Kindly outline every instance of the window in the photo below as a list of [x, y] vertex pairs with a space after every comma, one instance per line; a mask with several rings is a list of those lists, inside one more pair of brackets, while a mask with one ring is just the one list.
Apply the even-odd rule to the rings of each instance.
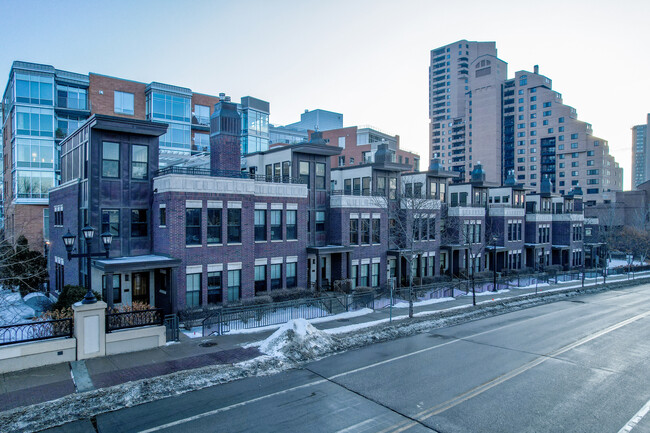
[[195, 273], [191, 274], [186, 274], [186, 307], [197, 307], [201, 305], [201, 273]]
[[359, 243], [359, 220], [357, 219], [350, 219], [350, 244], [353, 245], [358, 245]]
[[300, 161], [299, 164], [299, 175], [301, 183], [309, 185], [310, 175], [310, 163], [307, 161]]
[[163, 206], [159, 207], [159, 226], [161, 227], [165, 227], [166, 225], [166, 207], [161, 207]]
[[228, 302], [237, 302], [240, 298], [240, 286], [241, 270], [228, 270], [227, 293], [227, 298]]
[[380, 242], [380, 219], [372, 219], [372, 243], [375, 244], [379, 244]]
[[53, 105], [53, 80], [51, 77], [36, 75], [29, 75], [21, 73], [16, 73], [16, 87], [15, 91], [16, 97], [16, 102], [33, 104], [48, 105]]
[[587, 151], [587, 156], [594, 156], [594, 154], [595, 154], [593, 150], [589, 150], [591, 151]]
[[202, 208], [186, 208], [186, 245], [201, 245], [201, 216]]
[[282, 210], [271, 210], [271, 240], [282, 240]]
[[227, 239], [228, 243], [241, 243], [241, 209], [228, 209], [227, 234]]
[[352, 193], [352, 179], [345, 179], [344, 182], [344, 194], [347, 195], [351, 195]]
[[87, 90], [68, 86], [57, 85], [57, 107], [85, 110], [87, 109]]
[[267, 290], [266, 281], [266, 265], [259, 265], [254, 267], [254, 276], [255, 280], [254, 281], [255, 293], [263, 292]]
[[297, 281], [296, 274], [297, 264], [295, 263], [287, 263], [286, 266], [286, 287], [289, 288], [295, 288], [297, 285]]
[[371, 183], [371, 178], [369, 177], [363, 177], [362, 180], [362, 193], [365, 197], [370, 195]]
[[572, 133], [571, 135], [571, 139], [578, 139], [578, 133]]
[[338, 166], [341, 167], [345, 166], [345, 156], [339, 156], [338, 159]]
[[344, 136], [342, 137], [338, 137], [338, 145], [339, 147], [344, 149], [345, 147], [346, 141], [346, 137]]
[[316, 231], [319, 232], [325, 231], [325, 212], [323, 211], [317, 211], [316, 214]]
[[266, 210], [254, 210], [254, 235], [255, 241], [266, 241], [267, 239], [266, 214]]
[[[118, 304], [122, 302], [121, 297], [121, 274], [113, 274], [112, 279], [113, 301], [114, 304]], [[107, 287], [107, 275], [102, 275], [102, 281], [103, 295], [106, 299]]]
[[435, 217], [432, 217], [428, 218], [428, 239], [431, 240], [435, 240], [435, 231], [436, 221]]
[[220, 244], [222, 241], [222, 208], [208, 208], [207, 213], [207, 244]]
[[571, 143], [571, 148], [573, 149], [577, 149], [578, 147], [578, 143]]
[[290, 211], [286, 211], [286, 240], [293, 240], [297, 239], [297, 211], [293, 210], [288, 210]]
[[103, 209], [101, 216], [102, 224], [101, 229], [101, 233], [109, 232], [115, 237], [119, 237], [120, 218], [119, 216], [120, 212], [119, 209]]
[[134, 179], [148, 179], [148, 146], [138, 145], [132, 145], [132, 160], [131, 177]]
[[63, 207], [62, 205], [58, 205], [54, 207], [54, 225], [57, 226], [63, 226], [64, 221], [63, 212]]
[[378, 287], [379, 285], [379, 263], [374, 263], [372, 264], [371, 285], [373, 287]]
[[144, 237], [148, 236], [148, 217], [146, 209], [131, 209], [131, 237]]
[[130, 93], [115, 91], [114, 94], [114, 112], [116, 113], [132, 115], [134, 114], [134, 94]]
[[110, 178], [119, 178], [120, 154], [120, 147], [119, 143], [109, 142], [102, 142], [102, 176]]
[[222, 271], [217, 271], [215, 272], [208, 272], [207, 278], [208, 278], [207, 285], [208, 283], [207, 302], [210, 304], [221, 304], [223, 299], [222, 286]]
[[282, 287], [282, 265], [280, 264], [273, 264], [270, 266], [271, 280], [271, 290], [283, 288]]
[[368, 280], [369, 272], [369, 265], [365, 264], [367, 265], [361, 265], [359, 266], [360, 270], [359, 276], [358, 283], [360, 287], [367, 287], [369, 282]]
[[363, 218], [365, 219], [361, 219], [361, 244], [369, 244], [370, 242], [370, 221], [371, 220]]
[[573, 161], [571, 164], [572, 167], [577, 167], [579, 166], [579, 162], [577, 161]]
[[193, 122], [201, 125], [210, 126], [210, 107], [196, 104], [195, 109]]

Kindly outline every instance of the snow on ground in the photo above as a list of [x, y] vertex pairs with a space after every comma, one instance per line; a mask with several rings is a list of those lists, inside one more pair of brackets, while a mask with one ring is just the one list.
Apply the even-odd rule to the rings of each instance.
[[533, 289], [537, 288], [548, 287], [550, 284], [546, 282], [541, 282], [537, 284], [532, 284], [527, 286], [515, 287], [517, 286], [511, 288], [518, 289]]
[[334, 339], [326, 333], [317, 329], [305, 319], [293, 319], [282, 326], [270, 336], [260, 343], [259, 350], [265, 354], [277, 358], [286, 358], [293, 361], [296, 361], [315, 358], [322, 354], [331, 352], [335, 344]]
[[21, 297], [19, 292], [15, 292], [4, 289], [0, 291], [0, 325], [8, 325], [18, 323], [23, 323], [28, 321], [34, 317], [35, 313], [34, 309], [25, 304]]
[[196, 326], [198, 327], [194, 327], [189, 330], [183, 329], [181, 329], [181, 332], [185, 335], [190, 338], [196, 338], [203, 337], [202, 332], [202, 327], [200, 326]]
[[[450, 301], [452, 301], [456, 298], [450, 297], [431, 299], [420, 301], [416, 301], [412, 304], [416, 307], [439, 303]], [[394, 308], [408, 308], [410, 303], [406, 302], [399, 302], [393, 305]]]
[[[621, 259], [611, 259], [608, 264], [608, 268], [613, 268], [625, 266], [629, 266], [627, 260]], [[640, 266], [646, 264], [639, 261], [634, 261], [632, 264], [636, 266]]]

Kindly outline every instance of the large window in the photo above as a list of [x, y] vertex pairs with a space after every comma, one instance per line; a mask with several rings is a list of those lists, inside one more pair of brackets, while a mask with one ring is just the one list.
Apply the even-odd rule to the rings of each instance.
[[270, 266], [271, 276], [271, 289], [280, 289], [282, 286], [282, 265], [280, 264], [273, 264]]
[[16, 102], [43, 105], [53, 105], [53, 78], [49, 76], [30, 75], [26, 74], [16, 73]]
[[18, 198], [47, 198], [49, 189], [53, 188], [54, 180], [54, 173], [51, 171], [30, 171], [16, 170], [16, 186], [14, 190]]
[[352, 280], [352, 287], [353, 289], [357, 287], [358, 279], [358, 265], [352, 265], [351, 268], [350, 276]]
[[316, 214], [316, 231], [319, 232], [325, 231], [325, 212], [323, 211], [317, 211]]
[[167, 132], [159, 138], [159, 146], [164, 147], [178, 149], [183, 149], [187, 150], [191, 149], [191, 129], [190, 125], [173, 123], [168, 124]]
[[194, 132], [194, 147], [191, 149], [196, 152], [209, 152], [210, 148], [209, 143], [209, 134]]
[[240, 297], [240, 284], [241, 270], [228, 270], [227, 293], [227, 298], [228, 302], [235, 302], [239, 301]]
[[101, 233], [110, 232], [113, 237], [119, 237], [120, 219], [120, 213], [119, 209], [103, 209], [101, 212]]
[[360, 265], [360, 271], [359, 276], [358, 283], [360, 287], [367, 287], [369, 282], [368, 278], [369, 276], [369, 265], [365, 264], [366, 265]]
[[[189, 97], [174, 96], [165, 94], [153, 93], [148, 96], [148, 108], [151, 119], [159, 119], [171, 121], [190, 122], [190, 109], [191, 101]], [[209, 108], [208, 110], [208, 121], [209, 119]]]
[[267, 290], [266, 281], [266, 265], [259, 265], [254, 267], [255, 285], [255, 293], [264, 292]]
[[102, 177], [117, 178], [119, 177], [120, 158], [120, 147], [119, 143], [109, 142], [103, 142], [102, 147]]
[[146, 237], [148, 234], [148, 224], [147, 209], [132, 209], [131, 212], [131, 237]]
[[86, 110], [87, 108], [87, 90], [68, 86], [57, 85], [57, 106], [60, 107], [73, 109]]
[[132, 152], [131, 175], [133, 179], [148, 179], [148, 146], [138, 145], [132, 145]]
[[201, 218], [202, 208], [187, 208], [186, 211], [186, 245], [201, 245], [202, 242], [201, 237]]
[[267, 210], [254, 210], [254, 233], [255, 241], [266, 241], [267, 239], [266, 211]]
[[372, 268], [371, 283], [372, 287], [378, 287], [379, 285], [379, 263], [374, 263], [372, 264]]
[[227, 234], [227, 239], [228, 243], [241, 243], [241, 209], [228, 209]]
[[125, 92], [115, 91], [114, 94], [114, 113], [133, 115], [134, 113], [134, 94]]
[[271, 240], [282, 240], [282, 210], [271, 210]]
[[222, 271], [217, 271], [215, 272], [208, 272], [208, 283], [207, 302], [210, 304], [221, 304], [223, 299], [222, 296]]
[[358, 245], [359, 241], [359, 220], [357, 219], [350, 219], [350, 244], [353, 245]]
[[300, 161], [299, 164], [299, 175], [301, 183], [309, 185], [310, 169], [310, 163], [307, 161]]
[[220, 244], [222, 241], [222, 208], [208, 208], [207, 233], [207, 240], [208, 244]]
[[46, 108], [24, 107], [20, 106], [16, 108], [16, 133], [19, 135], [25, 135], [45, 137], [53, 137], [54, 133], [53, 129], [54, 121], [53, 110]]
[[315, 163], [315, 185], [316, 189], [325, 189], [325, 181], [326, 177], [325, 172], [325, 168], [326, 164], [324, 163]]
[[196, 104], [194, 108], [195, 108], [193, 115], [192, 123], [208, 126], [210, 125], [210, 107]]
[[369, 244], [370, 242], [370, 219], [364, 219], [366, 218], [362, 219], [361, 220], [361, 244]]
[[379, 244], [380, 242], [380, 219], [373, 219], [372, 222], [372, 243], [375, 244]]
[[295, 263], [287, 263], [286, 266], [286, 287], [289, 288], [295, 288], [297, 285], [297, 281], [296, 274], [297, 264]]
[[[113, 303], [118, 304], [122, 302], [121, 297], [121, 274], [113, 274], [112, 279]], [[102, 280], [103, 296], [106, 297], [107, 295], [107, 275], [103, 275]]]
[[191, 274], [186, 274], [186, 307], [197, 307], [201, 305], [201, 273], [195, 273]]
[[297, 211], [293, 210], [288, 210], [290, 211], [286, 211], [286, 236], [287, 240], [293, 240], [297, 239]]
[[21, 138], [15, 138], [15, 154], [16, 166], [20, 168], [54, 168], [54, 141], [52, 140]]
[[64, 138], [78, 129], [80, 125], [84, 123], [85, 119], [73, 116], [57, 116], [56, 120], [56, 124], [55, 137], [58, 139], [62, 139]]

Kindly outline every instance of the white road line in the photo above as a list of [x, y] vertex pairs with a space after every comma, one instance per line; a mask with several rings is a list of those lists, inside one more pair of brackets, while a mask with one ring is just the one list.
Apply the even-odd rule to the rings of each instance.
[[374, 418], [371, 418], [353, 425], [341, 430], [339, 430], [335, 433], [346, 433], [351, 432], [358, 428], [375, 421], [376, 417], [372, 417]]
[[426, 348], [388, 359], [365, 366], [334, 375], [330, 377], [280, 391], [217, 409], [174, 421], [169, 423], [143, 430], [137, 433], [150, 433], [193, 421], [263, 400], [269, 398], [288, 393], [300, 389], [321, 384], [342, 377], [353, 374], [379, 366], [440, 348], [455, 343], [504, 329], [513, 326], [519, 326], [523, 323], [533, 320], [543, 318], [551, 314], [562, 312], [563, 310], [551, 312], [540, 316], [532, 317], [481, 332]]
[[645, 404], [628, 422], [624, 427], [620, 429], [618, 433], [629, 433], [645, 416], [650, 410], [650, 399]]

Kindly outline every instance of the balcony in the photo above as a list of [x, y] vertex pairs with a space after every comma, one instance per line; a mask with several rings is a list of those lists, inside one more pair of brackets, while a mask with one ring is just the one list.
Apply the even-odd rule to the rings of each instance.
[[295, 178], [287, 176], [270, 176], [254, 174], [249, 172], [239, 171], [218, 170], [213, 172], [209, 169], [191, 167], [171, 166], [155, 171], [154, 173], [154, 177], [169, 175], [181, 175], [198, 176], [219, 177], [245, 179], [250, 179], [262, 182], [279, 183], [300, 184], [304, 184], [303, 180], [299, 178]]

